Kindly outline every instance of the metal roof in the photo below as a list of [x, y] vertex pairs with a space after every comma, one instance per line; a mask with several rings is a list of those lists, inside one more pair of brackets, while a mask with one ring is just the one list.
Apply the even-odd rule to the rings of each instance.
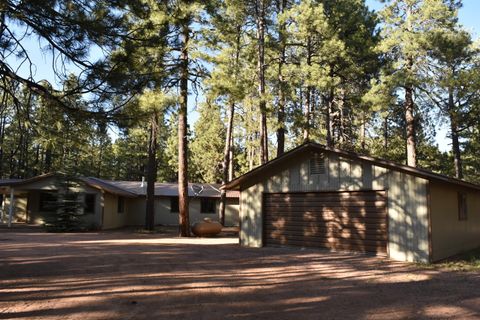
[[56, 175], [53, 173], [46, 173], [48, 174], [44, 174], [30, 178], [26, 179], [8, 179], [0, 180], [0, 186], [19, 186], [38, 181]]
[[[114, 194], [126, 197], [146, 196], [146, 181], [143, 188], [140, 181], [124, 181], [106, 180], [93, 177], [78, 177], [77, 179], [82, 182], [91, 187], [102, 190], [108, 193]], [[188, 190], [188, 195], [191, 197], [201, 197], [220, 198], [220, 184], [211, 184], [189, 183]], [[13, 187], [27, 187], [28, 184], [52, 177], [56, 176], [60, 176], [63, 174], [49, 173], [26, 179], [6, 179], [0, 180], [0, 186]], [[178, 184], [174, 183], [155, 183], [155, 196], [164, 196], [169, 197], [178, 196]], [[227, 191], [227, 198], [238, 198], [240, 194], [236, 191]]]
[[[188, 188], [188, 193], [189, 197], [214, 197], [216, 198], [220, 197], [220, 184], [211, 184], [189, 183]], [[93, 178], [97, 181], [101, 181], [105, 184], [114, 186], [121, 189], [134, 193], [140, 196], [142, 195], [146, 195], [146, 189], [147, 183], [145, 182], [143, 188], [140, 181], [126, 181], [104, 180]], [[155, 196], [165, 196], [169, 197], [178, 196], [178, 184], [174, 183], [155, 183]], [[239, 193], [234, 191], [227, 191], [227, 198], [239, 198]]]
[[138, 196], [136, 193], [105, 182], [105, 181], [97, 178], [91, 177], [83, 177], [79, 179], [84, 182], [88, 185], [95, 188], [102, 190], [108, 193], [119, 195], [125, 197], [134, 197]]
[[0, 186], [7, 186], [13, 184], [11, 183], [16, 183], [23, 180], [21, 179], [0, 179]]
[[233, 190], [239, 190], [241, 185], [249, 183], [254, 179], [280, 165], [284, 164], [289, 160], [297, 156], [301, 153], [313, 151], [318, 152], [324, 152], [324, 151], [336, 154], [342, 157], [360, 160], [393, 170], [403, 172], [429, 180], [439, 181], [471, 189], [480, 190], [480, 185], [471, 183], [458, 179], [439, 174], [423, 169], [400, 164], [390, 161], [339, 149], [328, 147], [317, 143], [307, 142], [258, 167], [231, 181], [221, 187], [222, 189]]

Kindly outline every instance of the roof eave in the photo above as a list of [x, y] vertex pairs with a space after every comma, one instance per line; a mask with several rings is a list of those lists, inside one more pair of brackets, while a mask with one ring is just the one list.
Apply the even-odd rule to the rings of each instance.
[[298, 153], [310, 149], [331, 152], [341, 156], [353, 159], [358, 159], [390, 169], [403, 172], [429, 180], [439, 181], [464, 187], [480, 191], [480, 186], [472, 183], [431, 172], [421, 169], [399, 164], [389, 161], [355, 153], [325, 146], [317, 143], [307, 142], [260, 166], [221, 186], [220, 189], [229, 190], [240, 190], [242, 184], [262, 173], [272, 166], [281, 163], [294, 156]]
[[[85, 183], [85, 184], [89, 186], [111, 194], [122, 196], [122, 197], [135, 198], [139, 196], [138, 194], [125, 190], [109, 183], [101, 179], [96, 178], [92, 177], [87, 177], [85, 178], [81, 178], [79, 179]], [[109, 188], [114, 189], [112, 190], [108, 190], [107, 188], [103, 187], [98, 183], [91, 182], [93, 181], [91, 180], [96, 181], [105, 184], [107, 184]]]

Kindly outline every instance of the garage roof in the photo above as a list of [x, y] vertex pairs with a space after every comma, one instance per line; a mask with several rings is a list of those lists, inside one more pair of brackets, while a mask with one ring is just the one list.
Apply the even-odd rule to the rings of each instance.
[[339, 149], [329, 147], [313, 142], [307, 142], [258, 167], [231, 181], [221, 187], [222, 189], [233, 190], [239, 190], [242, 184], [246, 184], [278, 166], [285, 163], [289, 160], [307, 152], [329, 152], [347, 158], [359, 160], [389, 169], [406, 173], [429, 180], [433, 180], [447, 183], [471, 189], [480, 190], [480, 185], [473, 184], [462, 180], [453, 178], [426, 170], [405, 165], [400, 164], [390, 161]]

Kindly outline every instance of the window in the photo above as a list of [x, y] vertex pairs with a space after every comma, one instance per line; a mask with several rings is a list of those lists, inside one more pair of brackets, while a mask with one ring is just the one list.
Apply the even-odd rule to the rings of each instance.
[[178, 213], [179, 211], [179, 198], [177, 197], [171, 197], [170, 200], [170, 212], [173, 213]]
[[124, 210], [125, 202], [124, 198], [119, 196], [118, 198], [117, 207], [117, 212], [120, 213], [124, 213]]
[[84, 213], [94, 213], [95, 211], [96, 194], [85, 194], [84, 203]]
[[467, 195], [464, 193], [460, 193], [459, 191], [458, 196], [458, 220], [467, 220]]
[[206, 214], [212, 214], [216, 213], [216, 200], [211, 198], [201, 198], [201, 213]]
[[324, 154], [314, 154], [310, 160], [310, 166], [309, 164], [310, 170], [310, 175], [321, 174], [325, 174], [326, 172], [325, 158]]
[[39, 204], [39, 211], [42, 212], [55, 212], [57, 208], [57, 193], [55, 192], [42, 192], [40, 193]]

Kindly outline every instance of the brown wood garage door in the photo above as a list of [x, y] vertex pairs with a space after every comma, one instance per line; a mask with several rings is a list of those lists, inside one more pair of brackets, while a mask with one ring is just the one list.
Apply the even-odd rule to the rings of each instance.
[[373, 252], [379, 254], [386, 254], [387, 240], [386, 193], [382, 191], [358, 191], [354, 192], [328, 192], [264, 194], [264, 244], [269, 245], [282, 245], [308, 247], [320, 247], [338, 250], [365, 252]]

